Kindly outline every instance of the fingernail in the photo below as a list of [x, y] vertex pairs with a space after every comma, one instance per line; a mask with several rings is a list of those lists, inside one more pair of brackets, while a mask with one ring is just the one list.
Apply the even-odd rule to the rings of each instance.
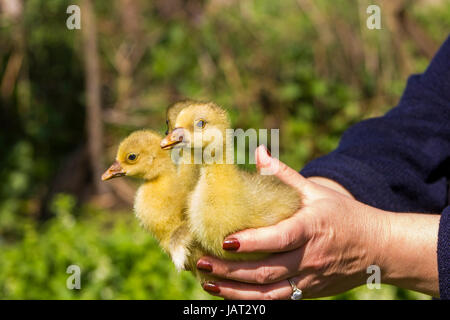
[[220, 293], [220, 289], [217, 285], [212, 282], [206, 282], [202, 284], [202, 288], [206, 291], [210, 293], [212, 293], [216, 294]]
[[206, 261], [200, 260], [197, 263], [197, 269], [203, 272], [209, 273], [212, 272], [212, 267], [211, 263], [210, 263]]
[[240, 245], [239, 241], [235, 238], [228, 238], [223, 241], [223, 246], [222, 246], [224, 250], [231, 251], [235, 251], [239, 249]]
[[268, 148], [264, 145], [262, 145], [268, 156], [269, 155], [271, 158], [271, 153]]
[[271, 155], [268, 149], [263, 145], [263, 147], [264, 151], [261, 151], [259, 154], [259, 159], [258, 159], [260, 164], [264, 166], [266, 166], [270, 164], [270, 159]]

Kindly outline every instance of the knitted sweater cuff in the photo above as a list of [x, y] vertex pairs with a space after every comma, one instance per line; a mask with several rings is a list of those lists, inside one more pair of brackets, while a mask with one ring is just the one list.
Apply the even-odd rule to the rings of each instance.
[[450, 205], [444, 209], [441, 216], [439, 228], [437, 253], [438, 257], [439, 286], [441, 299], [450, 299]]

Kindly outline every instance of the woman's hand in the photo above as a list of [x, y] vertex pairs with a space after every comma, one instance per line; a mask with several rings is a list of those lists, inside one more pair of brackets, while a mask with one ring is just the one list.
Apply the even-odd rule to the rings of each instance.
[[[365, 283], [370, 274], [366, 273], [368, 266], [375, 265], [380, 267], [383, 281], [437, 295], [438, 290], [436, 253], [437, 231], [439, 216], [414, 214], [394, 214], [371, 207], [354, 200], [345, 189], [333, 181], [319, 177], [307, 179], [275, 158], [271, 158], [264, 147], [260, 146], [256, 151], [257, 165], [260, 170], [270, 170], [280, 179], [298, 190], [303, 196], [303, 208], [289, 218], [273, 226], [242, 231], [227, 237], [224, 242], [227, 248], [233, 248], [235, 252], [275, 252], [263, 261], [225, 261], [210, 257], [202, 257], [197, 264], [197, 269], [207, 272], [224, 279], [219, 281], [203, 283], [203, 288], [210, 293], [229, 299], [289, 299], [292, 293], [292, 289], [287, 279], [292, 279], [303, 292], [303, 298], [310, 298], [328, 296], [340, 293]], [[408, 237], [412, 232], [414, 240], [419, 241], [415, 246], [408, 242]], [[414, 233], [414, 228], [418, 225], [422, 233], [421, 237]], [[400, 255], [404, 260], [399, 262], [394, 259]], [[411, 267], [411, 263], [419, 262], [420, 266]], [[418, 256], [417, 250], [424, 250]], [[392, 230], [401, 234], [393, 235]], [[411, 215], [419, 218], [411, 220]]]

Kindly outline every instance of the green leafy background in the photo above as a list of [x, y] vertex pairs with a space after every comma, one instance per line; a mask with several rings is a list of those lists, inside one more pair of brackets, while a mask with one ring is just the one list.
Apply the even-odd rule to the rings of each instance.
[[[94, 1], [98, 36], [104, 133], [104, 152], [97, 159], [105, 168], [113, 158], [118, 142], [128, 133], [139, 128], [152, 128], [162, 133], [165, 129], [165, 109], [168, 104], [185, 97], [214, 101], [228, 108], [235, 128], [280, 128], [280, 158], [298, 170], [307, 162], [334, 149], [346, 128], [363, 119], [382, 114], [397, 103], [409, 74], [423, 71], [437, 48], [446, 38], [450, 29], [450, 2], [444, 1], [377, 1], [382, 11], [382, 30], [368, 30], [365, 25], [367, 1], [274, 1], [270, 0], [226, 1], [163, 0], [126, 2], [128, 1]], [[73, 167], [66, 165], [86, 148], [84, 72], [81, 31], [66, 29], [66, 7], [79, 1], [51, 0], [27, 0], [19, 24], [0, 10], [0, 79], [2, 87], [0, 114], [2, 128], [0, 135], [0, 299], [211, 299], [188, 272], [178, 273], [150, 235], [141, 229], [132, 212], [130, 203], [121, 203], [110, 194], [106, 201], [90, 195], [94, 178], [83, 161]], [[370, 290], [363, 286], [330, 299], [431, 299], [423, 294], [383, 285], [381, 290]], [[11, 90], [7, 90], [6, 71], [15, 53], [23, 56], [22, 63]], [[81, 269], [81, 290], [67, 290], [68, 265], [78, 265]], [[134, 59], [135, 65], [128, 74], [120, 62]], [[142, 54], [135, 57], [120, 53], [123, 47]], [[399, 11], [410, 23], [399, 20]], [[135, 182], [127, 181], [134, 188]]]

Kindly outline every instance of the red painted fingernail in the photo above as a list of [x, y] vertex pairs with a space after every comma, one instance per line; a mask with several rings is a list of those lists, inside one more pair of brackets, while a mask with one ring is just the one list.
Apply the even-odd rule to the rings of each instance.
[[257, 162], [258, 166], [262, 167], [266, 167], [270, 165], [271, 158], [271, 154], [269, 150], [265, 147], [267, 146], [262, 145], [262, 149], [267, 153], [264, 155], [264, 152], [259, 152], [261, 153], [257, 154]]
[[220, 293], [220, 289], [215, 283], [211, 282], [206, 282], [202, 284], [202, 288], [206, 291], [210, 293], [212, 293], [216, 294]]
[[231, 251], [235, 251], [239, 249], [240, 245], [239, 241], [235, 238], [228, 238], [223, 241], [223, 246], [222, 246], [224, 250]]
[[203, 272], [209, 273], [212, 272], [212, 267], [211, 263], [207, 262], [208, 261], [199, 260], [196, 265], [197, 269]]

